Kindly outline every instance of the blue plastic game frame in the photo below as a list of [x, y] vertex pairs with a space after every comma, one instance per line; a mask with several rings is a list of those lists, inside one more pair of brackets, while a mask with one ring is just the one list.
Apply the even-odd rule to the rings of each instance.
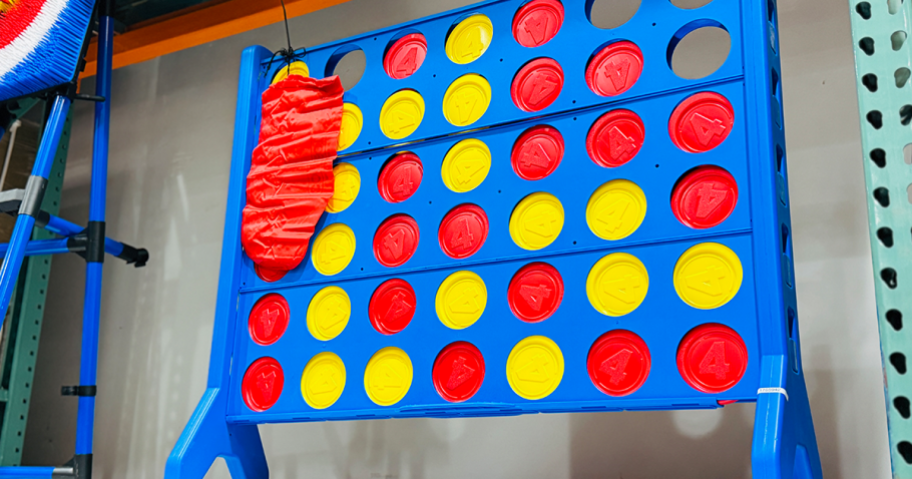
[[[280, 281], [270, 284], [258, 279], [240, 244], [241, 211], [245, 204], [246, 177], [260, 126], [260, 95], [280, 66], [263, 47], [249, 47], [242, 55], [233, 152], [217, 305], [207, 390], [167, 462], [166, 478], [201, 478], [216, 457], [224, 457], [234, 478], [269, 476], [256, 423], [407, 417], [491, 416], [549, 412], [714, 408], [731, 401], [757, 402], [752, 457], [754, 478], [821, 478], [820, 461], [801, 367], [790, 231], [775, 2], [716, 0], [699, 9], [683, 10], [664, 0], [644, 3], [631, 21], [613, 30], [599, 30], [589, 23], [585, 0], [564, 0], [565, 23], [553, 41], [531, 50], [512, 39], [510, 24], [522, 0], [495, 0], [307, 50], [303, 58], [314, 76], [330, 75], [339, 56], [360, 47], [368, 58], [364, 76], [344, 97], [362, 110], [365, 125], [357, 141], [337, 159], [357, 166], [363, 183], [357, 200], [342, 213], [323, 215], [316, 232], [337, 221], [352, 227], [358, 242], [353, 262], [342, 272], [329, 278], [316, 273], [309, 257]], [[732, 389], [718, 394], [699, 393], [684, 382], [674, 365], [679, 341], [693, 326], [717, 322], [735, 329], [747, 344], [749, 359], [745, 376]], [[724, 244], [738, 254], [744, 268], [744, 283], [732, 302], [714, 310], [695, 310], [678, 299], [670, 280], [676, 260], [689, 246], [708, 241]], [[706, 164], [722, 165], [739, 182], [740, 202], [726, 222], [708, 230], [693, 230], [676, 221], [668, 200], [676, 180], [693, 167]], [[653, 367], [644, 386], [625, 398], [605, 396], [592, 385], [584, 366], [589, 347], [600, 334], [613, 329], [633, 330], [649, 345]], [[646, 265], [650, 279], [648, 299], [632, 313], [619, 318], [604, 317], [591, 308], [585, 295], [586, 273], [599, 258], [616, 250], [634, 254]], [[676, 149], [668, 136], [668, 118], [676, 104], [695, 92], [714, 91], [726, 96], [735, 110], [735, 128], [723, 144], [707, 153], [692, 154]], [[536, 402], [513, 394], [501, 370], [514, 343], [536, 333], [557, 341], [567, 364], [560, 387], [548, 397]], [[649, 201], [646, 219], [634, 234], [620, 241], [601, 241], [587, 229], [584, 212], [587, 199], [597, 186], [619, 177], [637, 182]], [[560, 270], [565, 283], [565, 297], [556, 315], [540, 324], [524, 324], [512, 315], [505, 300], [508, 280], [522, 265], [541, 258]], [[636, 160], [614, 170], [597, 167], [585, 152], [585, 137], [594, 119], [614, 108], [632, 109], [642, 118], [647, 134]], [[441, 347], [458, 340], [470, 341], [483, 352], [488, 371], [480, 392], [464, 403], [450, 404], [439, 397], [429, 379], [431, 366]], [[505, 233], [511, 210], [521, 198], [542, 190], [559, 197], [567, 214], [563, 231], [553, 244], [537, 252], [522, 251]], [[583, 78], [587, 60], [602, 45], [621, 39], [634, 41], [644, 53], [645, 65], [638, 84], [618, 97], [599, 97], [589, 90]], [[669, 42], [701, 26], [720, 26], [730, 32], [732, 49], [723, 67], [701, 80], [682, 80], [670, 70]], [[470, 269], [485, 278], [489, 299], [483, 318], [466, 330], [452, 331], [443, 326], [434, 314], [433, 297], [439, 284], [451, 272]], [[407, 351], [416, 370], [410, 391], [400, 403], [386, 408], [373, 404], [360, 386], [361, 373], [372, 354], [390, 345]], [[508, 160], [513, 143], [524, 130], [538, 124], [552, 125], [562, 133], [566, 147], [563, 163], [550, 177], [532, 183], [514, 175]], [[559, 98], [541, 113], [524, 113], [513, 105], [508, 90], [514, 74], [525, 62], [538, 57], [555, 57], [564, 69], [565, 82]], [[450, 209], [465, 202], [483, 206], [491, 225], [485, 247], [467, 260], [453, 260], [442, 253], [436, 241], [436, 226]], [[376, 286], [393, 276], [406, 279], [415, 289], [418, 302], [415, 318], [405, 331], [389, 337], [375, 332], [367, 319], [367, 304]], [[459, 195], [444, 187], [437, 167], [450, 147], [464, 138], [479, 138], [489, 146], [494, 160], [489, 175], [478, 189]], [[306, 361], [320, 351], [333, 351], [344, 359], [348, 376], [345, 392], [336, 404], [322, 411], [307, 407], [296, 386]], [[453, 128], [440, 109], [445, 88], [456, 78], [471, 71], [485, 75], [494, 93], [486, 115], [466, 129]], [[374, 260], [370, 244], [378, 224], [394, 213], [408, 213], [419, 223], [422, 238], [414, 256], [403, 266], [388, 269]], [[303, 318], [312, 295], [326, 285], [344, 286], [352, 302], [352, 317], [343, 335], [323, 343], [308, 334]], [[385, 160], [403, 149], [417, 154], [426, 166], [421, 188], [406, 203], [390, 204], [381, 199], [374, 183]], [[253, 360], [266, 355], [276, 358], [286, 370], [284, 393], [267, 412], [251, 412], [241, 398], [240, 379]], [[472, 64], [456, 65], [442, 50], [449, 27], [472, 13], [487, 14], [494, 26], [494, 40], [486, 53]], [[381, 134], [376, 118], [388, 95], [405, 87], [418, 90], [427, 108], [421, 127], [406, 139], [393, 141]], [[293, 317], [283, 338], [295, 338], [266, 347], [253, 343], [244, 326], [255, 301], [269, 292], [280, 292], [288, 301]], [[416, 30], [425, 35], [429, 54], [419, 71], [405, 80], [391, 80], [382, 69], [383, 54], [390, 41]]]

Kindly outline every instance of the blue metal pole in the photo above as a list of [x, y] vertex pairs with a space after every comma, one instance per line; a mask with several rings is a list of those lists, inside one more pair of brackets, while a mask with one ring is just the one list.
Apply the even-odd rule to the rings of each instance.
[[52, 479], [55, 468], [53, 467], [16, 466], [6, 466], [4, 467], [0, 467], [0, 477], [7, 478], [43, 478]]
[[[95, 104], [95, 128], [91, 182], [89, 220], [90, 250], [94, 231], [104, 238], [104, 230], [109, 136], [114, 22], [110, 16], [111, 2], [102, 2], [103, 7], [99, 16], [96, 94], [105, 100]], [[97, 357], [103, 262], [104, 253], [86, 250], [87, 268], [84, 302], [80, 372], [80, 386], [94, 386], [96, 382]], [[92, 454], [95, 396], [79, 396], [77, 417], [76, 456]]]
[[[68, 240], [65, 238], [60, 239], [38, 240], [29, 241], [25, 247], [25, 256], [34, 256], [54, 254], [61, 254], [70, 252], [67, 244]], [[5, 255], [9, 248], [9, 243], [0, 243], [0, 257]]]
[[[13, 290], [19, 274], [25, 253], [26, 245], [29, 241], [35, 221], [35, 217], [43, 197], [44, 188], [54, 159], [62, 130], [69, 110], [70, 100], [62, 96], [57, 96], [54, 100], [45, 131], [33, 167], [32, 174], [26, 187], [26, 194], [12, 233], [8, 251], [0, 268], [0, 309], [5, 311], [9, 304]], [[2, 325], [4, 315], [0, 315], [0, 325]]]

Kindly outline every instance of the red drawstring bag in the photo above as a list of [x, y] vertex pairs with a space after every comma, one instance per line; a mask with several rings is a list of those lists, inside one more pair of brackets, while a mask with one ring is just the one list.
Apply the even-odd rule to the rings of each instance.
[[341, 123], [343, 89], [338, 77], [315, 79], [292, 75], [270, 87], [262, 95], [262, 115], [259, 142], [254, 150], [247, 180], [247, 203], [242, 214], [242, 245], [246, 253], [256, 265], [257, 274], [266, 281], [277, 281], [288, 271], [298, 266], [305, 256], [314, 228], [333, 193], [334, 178], [332, 171], [333, 161], [336, 157]]

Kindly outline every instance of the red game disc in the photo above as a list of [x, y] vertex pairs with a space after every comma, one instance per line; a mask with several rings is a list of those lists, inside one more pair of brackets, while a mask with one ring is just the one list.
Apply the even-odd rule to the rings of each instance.
[[563, 72], [557, 61], [549, 58], [539, 58], [529, 62], [520, 69], [514, 77], [511, 89], [511, 94], [514, 104], [523, 111], [530, 112], [539, 111], [551, 105], [560, 94], [564, 80]]
[[414, 316], [416, 305], [416, 295], [410, 284], [404, 280], [396, 278], [385, 281], [374, 291], [369, 304], [369, 318], [371, 323], [378, 332], [388, 335], [396, 334], [406, 328]]
[[539, 262], [529, 264], [521, 268], [513, 277], [508, 288], [508, 303], [513, 313], [522, 321], [533, 323], [543, 321], [551, 316], [559, 307], [563, 297], [564, 289], [562, 278], [557, 269], [546, 263]]
[[594, 122], [588, 133], [586, 146], [590, 157], [597, 164], [604, 167], [618, 167], [632, 160], [639, 153], [645, 138], [645, 127], [637, 114], [628, 110], [613, 110], [606, 113]]
[[586, 80], [589, 87], [593, 92], [601, 96], [614, 96], [622, 94], [631, 88], [637, 81], [643, 69], [643, 55], [638, 46], [629, 41], [619, 41], [607, 45], [590, 60], [586, 72]]
[[473, 204], [462, 204], [450, 210], [441, 222], [438, 234], [438, 241], [444, 253], [452, 258], [459, 259], [468, 257], [476, 253], [485, 242], [489, 227], [487, 216], [482, 208]]
[[284, 382], [284, 376], [282, 368], [276, 360], [270, 357], [263, 357], [253, 362], [248, 368], [243, 377], [241, 388], [242, 396], [248, 408], [256, 412], [262, 412], [273, 406], [277, 401], [282, 393]]
[[384, 266], [393, 267], [401, 266], [409, 260], [417, 249], [419, 238], [419, 229], [416, 221], [410, 216], [403, 214], [397, 214], [387, 218], [378, 228], [373, 239], [373, 248], [376, 259]]
[[404, 36], [395, 41], [389, 48], [384, 58], [384, 69], [391, 78], [396, 79], [403, 79], [409, 77], [419, 69], [425, 59], [427, 51], [427, 45], [425, 37], [419, 33], [413, 33]]
[[674, 188], [671, 200], [671, 207], [676, 217], [684, 224], [692, 228], [703, 229], [716, 226], [723, 222], [733, 211], [736, 205], [738, 197], [737, 183], [730, 173], [717, 166], [704, 165], [693, 169], [686, 173], [679, 179]]
[[651, 362], [650, 352], [646, 344], [638, 335], [626, 330], [615, 330], [604, 334], [594, 343], [589, 352], [587, 363], [587, 367], [590, 378], [595, 386], [601, 391], [611, 396], [623, 396], [633, 393], [644, 384], [650, 372]]
[[445, 347], [438, 355], [435, 361], [432, 374], [434, 386], [442, 398], [450, 402], [462, 402], [471, 398], [481, 387], [485, 374], [485, 366], [483, 356], [475, 346], [467, 342], [455, 342]]
[[254, 268], [257, 275], [261, 280], [268, 282], [274, 282], [279, 280], [283, 278], [288, 272], [284, 270], [271, 269], [255, 264]]
[[561, 2], [557, 0], [532, 0], [518, 9], [514, 17], [512, 27], [514, 37], [519, 44], [526, 47], [535, 47], [543, 45], [552, 39], [558, 32], [563, 24], [564, 12]]
[[731, 328], [718, 324], [704, 324], [693, 329], [687, 333], [677, 349], [677, 363], [680, 374], [689, 385], [700, 391], [708, 393], [718, 393], [726, 391], [736, 385], [745, 373], [748, 361], [748, 351], [742, 338]]
[[423, 168], [420, 158], [412, 152], [404, 152], [396, 155], [385, 163], [378, 179], [378, 187], [380, 195], [389, 202], [394, 203], [403, 202], [412, 196], [417, 190], [423, 178]]
[[264, 346], [273, 344], [281, 338], [287, 328], [290, 315], [290, 310], [287, 302], [281, 294], [271, 293], [259, 299], [250, 312], [248, 323], [248, 327], [251, 338], [256, 343]]
[[519, 177], [528, 180], [540, 180], [552, 174], [561, 162], [564, 151], [564, 144], [563, 137], [557, 129], [546, 125], [538, 125], [527, 130], [515, 141], [511, 156], [511, 162], [514, 170]]
[[699, 92], [686, 99], [676, 107], [671, 116], [669, 123], [669, 133], [673, 142], [682, 150], [692, 153], [699, 153], [708, 151], [716, 147], [724, 141], [730, 133], [734, 123], [734, 111], [730, 102], [722, 95], [712, 92]]

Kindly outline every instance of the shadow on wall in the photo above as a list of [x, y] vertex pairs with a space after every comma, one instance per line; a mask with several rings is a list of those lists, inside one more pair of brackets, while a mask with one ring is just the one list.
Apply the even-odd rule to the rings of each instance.
[[[484, 477], [552, 478], [556, 477], [646, 479], [659, 478], [692, 479], [732, 479], [751, 478], [750, 459], [754, 414], [754, 404], [733, 404], [720, 409], [706, 410], [564, 414], [493, 418], [457, 419], [412, 419], [261, 426], [272, 479], [290, 479], [307, 475], [315, 477], [394, 479], [433, 477], [437, 479], [475, 477], [484, 470]], [[206, 477], [210, 479], [228, 477], [225, 465], [218, 461]], [[297, 438], [291, 445], [287, 442], [292, 436]]]
[[[721, 478], [750, 478], [750, 459], [754, 412], [754, 404], [732, 404], [720, 409], [710, 410], [686, 410], [655, 412], [636, 412], [581, 414], [570, 416], [570, 465], [572, 478], [609, 478], [638, 479], [657, 478], [694, 479]], [[649, 435], [637, 433], [645, 430], [651, 431]]]

